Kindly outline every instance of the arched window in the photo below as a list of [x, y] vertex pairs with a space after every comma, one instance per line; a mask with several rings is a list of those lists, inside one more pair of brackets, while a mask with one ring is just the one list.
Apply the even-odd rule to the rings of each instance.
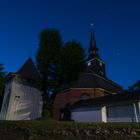
[[85, 93], [82, 93], [80, 96], [80, 100], [85, 100], [90, 98], [89, 94]]

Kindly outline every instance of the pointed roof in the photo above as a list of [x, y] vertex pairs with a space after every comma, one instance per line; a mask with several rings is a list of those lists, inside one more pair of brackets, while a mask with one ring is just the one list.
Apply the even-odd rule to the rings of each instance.
[[94, 50], [98, 51], [98, 49], [96, 45], [96, 43], [93, 31], [91, 31], [91, 35], [90, 42], [89, 51], [94, 51]]
[[89, 53], [88, 60], [92, 59], [96, 57], [98, 57], [99, 59], [98, 50], [95, 39], [93, 31], [91, 31], [91, 36], [90, 40]]
[[35, 79], [39, 77], [39, 74], [36, 67], [31, 58], [28, 58], [27, 60], [16, 73], [17, 74], [18, 74], [24, 77], [32, 79]]

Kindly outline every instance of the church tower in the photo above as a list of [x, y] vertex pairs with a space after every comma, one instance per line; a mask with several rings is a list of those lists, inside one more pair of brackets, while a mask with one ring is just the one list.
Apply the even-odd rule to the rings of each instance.
[[86, 66], [85, 71], [79, 74], [79, 78], [73, 84], [66, 88], [56, 95], [54, 102], [54, 110], [53, 114], [55, 119], [67, 119], [63, 116], [68, 115], [64, 113], [69, 109], [67, 106], [67, 105], [71, 105], [75, 103], [80, 100], [83, 100], [97, 98], [105, 96], [109, 96], [117, 93], [118, 92], [122, 91], [123, 89], [122, 87], [113, 81], [111, 80], [106, 76], [105, 65], [104, 61], [100, 58], [93, 31], [91, 31], [90, 43], [89, 48], [89, 52], [88, 58], [86, 61]]
[[91, 36], [90, 40], [89, 53], [87, 61], [87, 69], [86, 71], [90, 73], [94, 73], [103, 77], [106, 77], [105, 64], [103, 60], [99, 57], [98, 48], [96, 44], [96, 43], [93, 31], [91, 31]]
[[37, 87], [36, 86], [36, 79], [38, 79], [40, 75], [39, 74], [31, 58], [29, 58], [22, 66], [17, 72], [13, 73], [9, 73], [7, 76], [7, 81], [6, 81], [4, 97], [1, 111], [0, 118], [2, 120], [30, 120], [34, 119], [39, 118], [41, 117], [42, 107], [43, 102], [42, 99], [41, 93]]

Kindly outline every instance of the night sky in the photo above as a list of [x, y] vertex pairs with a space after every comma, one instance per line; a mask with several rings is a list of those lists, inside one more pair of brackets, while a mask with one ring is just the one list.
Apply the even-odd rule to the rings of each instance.
[[25, 61], [29, 57], [34, 58], [35, 53], [38, 47], [39, 41], [38, 37], [41, 30], [45, 28], [54, 28], [58, 29], [61, 33], [64, 42], [74, 39], [81, 42], [83, 48], [87, 51], [89, 46], [90, 37], [90, 33], [91, 29], [90, 24], [94, 23], [95, 26], [94, 31], [96, 41], [99, 51], [100, 57], [106, 62], [107, 76], [114, 81], [126, 88], [131, 85], [136, 81], [140, 79], [140, 7], [140, 0], [68, 0], [70, 1], [64, 0], [0, 0], [0, 63], [3, 63], [7, 72], [15, 72]]

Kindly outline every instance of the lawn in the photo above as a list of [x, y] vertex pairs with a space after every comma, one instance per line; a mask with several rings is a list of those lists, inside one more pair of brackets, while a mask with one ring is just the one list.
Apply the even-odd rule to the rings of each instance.
[[140, 139], [140, 124], [134, 123], [82, 123], [66, 122], [62, 122], [51, 120], [48, 121], [44, 120], [36, 120], [32, 121], [0, 121], [0, 140], [92, 140], [120, 140], [132, 140], [136, 140]]

